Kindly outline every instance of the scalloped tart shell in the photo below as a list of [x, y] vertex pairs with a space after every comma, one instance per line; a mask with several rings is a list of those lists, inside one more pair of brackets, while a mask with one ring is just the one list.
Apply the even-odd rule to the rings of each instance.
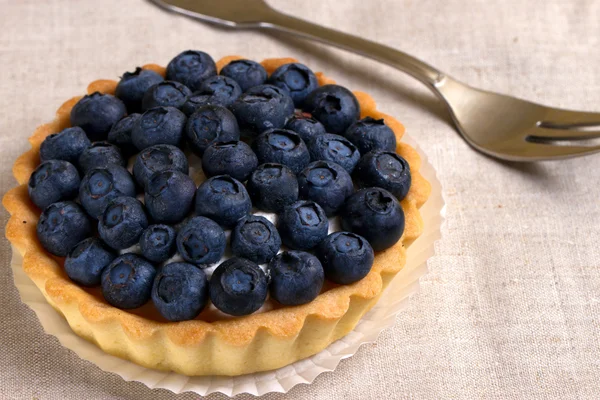
[[[129, 312], [110, 306], [98, 296], [72, 283], [63, 271], [63, 259], [52, 256], [43, 249], [36, 236], [36, 224], [41, 212], [29, 200], [27, 190], [29, 176], [39, 163], [39, 148], [44, 137], [70, 126], [70, 110], [81, 97], [75, 97], [65, 102], [58, 110], [54, 121], [40, 126], [29, 139], [32, 148], [17, 159], [13, 168], [14, 175], [20, 186], [12, 189], [3, 197], [3, 203], [11, 216], [6, 228], [6, 237], [23, 256], [23, 268], [49, 302], [68, 322], [75, 333], [97, 345], [106, 352], [149, 368], [174, 371], [188, 376], [203, 375], [238, 375], [279, 368], [315, 354], [349, 333], [368, 310], [375, 305], [383, 290], [395, 275], [409, 275], [411, 268], [405, 267], [406, 247], [422, 233], [423, 223], [418, 209], [430, 195], [430, 184], [419, 173], [420, 157], [412, 147], [400, 141], [404, 132], [404, 126], [392, 117], [377, 111], [375, 101], [366, 93], [354, 92], [361, 106], [361, 117], [383, 118], [395, 133], [398, 140], [397, 152], [409, 162], [412, 175], [412, 186], [407, 196], [401, 203], [406, 219], [405, 234], [395, 246], [376, 254], [373, 270], [362, 280], [350, 285], [334, 287], [322, 293], [311, 303], [300, 306], [275, 309], [243, 317], [206, 322], [200, 319], [175, 323], [158, 321], [138, 312]], [[97, 80], [89, 85], [87, 91], [114, 94], [117, 82], [112, 80]], [[266, 59], [262, 63], [269, 74], [280, 65], [297, 61], [291, 58]], [[242, 57], [228, 56], [216, 62], [219, 70], [229, 62]], [[165, 74], [165, 68], [154, 64], [150, 64], [143, 67]], [[318, 72], [319, 85], [335, 82]]]

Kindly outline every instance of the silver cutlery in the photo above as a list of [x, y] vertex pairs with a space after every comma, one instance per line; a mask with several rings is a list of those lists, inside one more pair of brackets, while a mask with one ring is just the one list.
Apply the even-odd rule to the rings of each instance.
[[203, 21], [235, 28], [259, 28], [286, 32], [341, 48], [387, 64], [412, 76], [426, 85], [446, 104], [457, 129], [465, 140], [477, 150], [500, 159], [514, 161], [528, 161], [560, 159], [591, 154], [600, 151], [600, 146], [590, 140], [600, 138], [600, 113], [573, 111], [548, 107], [512, 97], [475, 88], [461, 82], [410, 55], [390, 47], [362, 38], [331, 29], [281, 13], [272, 8], [263, 0], [150, 0], [164, 9]]

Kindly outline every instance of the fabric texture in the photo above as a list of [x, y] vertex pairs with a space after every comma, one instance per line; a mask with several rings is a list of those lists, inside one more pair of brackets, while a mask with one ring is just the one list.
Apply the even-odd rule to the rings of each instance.
[[[2, 194], [15, 185], [10, 169], [16, 157], [28, 148], [27, 138], [38, 125], [51, 120], [57, 107], [65, 100], [84, 91], [88, 82], [101, 78], [115, 79], [137, 65], [152, 62], [164, 65], [182, 49], [202, 49], [217, 58], [234, 53], [256, 59], [291, 56], [353, 89], [367, 92], [376, 99], [379, 109], [400, 119], [437, 169], [447, 204], [447, 221], [419, 293], [412, 298], [408, 310], [400, 315], [394, 328], [384, 332], [375, 344], [363, 347], [355, 356], [342, 362], [336, 371], [319, 376], [313, 384], [297, 386], [287, 394], [267, 394], [266, 399], [306, 398], [323, 399], [595, 399], [600, 392], [600, 228], [600, 155], [557, 162], [523, 164], [499, 162], [473, 151], [455, 132], [441, 103], [417, 82], [403, 74], [359, 56], [281, 34], [223, 30], [164, 12], [145, 1], [0, 0], [2, 15], [0, 35], [0, 190]], [[280, 0], [269, 3], [285, 12], [406, 51], [475, 86], [511, 94], [544, 104], [600, 112], [600, 29], [600, 2], [593, 0], [512, 0], [491, 2], [479, 0], [388, 0], [384, 1]], [[177, 395], [128, 382], [79, 359], [52, 337], [45, 335], [33, 312], [21, 303], [10, 272], [10, 245], [5, 239], [0, 240], [0, 399], [195, 399], [195, 394]], [[8, 214], [0, 209], [1, 225], [5, 226]]]

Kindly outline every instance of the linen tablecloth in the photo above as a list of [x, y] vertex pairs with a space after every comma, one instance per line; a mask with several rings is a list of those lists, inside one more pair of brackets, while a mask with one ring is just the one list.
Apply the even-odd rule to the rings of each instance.
[[[27, 138], [38, 125], [51, 120], [57, 107], [69, 97], [83, 93], [88, 82], [100, 78], [114, 78], [142, 63], [165, 64], [183, 49], [204, 49], [216, 58], [233, 53], [259, 59], [290, 55], [353, 89], [369, 92], [377, 101], [381, 110], [400, 119], [428, 156], [438, 172], [447, 206], [447, 222], [419, 294], [412, 298], [408, 310], [400, 315], [394, 328], [384, 332], [375, 344], [363, 347], [355, 356], [342, 362], [336, 371], [319, 376], [312, 385], [299, 385], [286, 395], [270, 394], [267, 399], [299, 398], [392, 399], [591, 399], [600, 397], [600, 155], [559, 162], [530, 164], [502, 163], [475, 152], [456, 134], [442, 105], [425, 88], [401, 73], [358, 56], [283, 35], [221, 30], [161, 11], [147, 2], [132, 0], [77, 1], [69, 0], [0, 0], [0, 190], [2, 194], [16, 184], [10, 172], [14, 159], [28, 148]], [[576, 109], [600, 111], [600, 2], [596, 0], [427, 0], [349, 1], [282, 0], [270, 2], [273, 6], [297, 16], [402, 49], [475, 86], [511, 94], [542, 103]], [[4, 238], [0, 242], [0, 399], [194, 399], [192, 394], [175, 395], [163, 390], [152, 390], [104, 372], [60, 346], [57, 340], [44, 334], [33, 312], [21, 303], [11, 278], [9, 243]], [[0, 225], [5, 226], [8, 216], [2, 208]]]

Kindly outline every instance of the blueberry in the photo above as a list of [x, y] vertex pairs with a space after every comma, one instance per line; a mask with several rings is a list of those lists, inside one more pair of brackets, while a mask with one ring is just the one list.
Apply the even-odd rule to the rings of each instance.
[[286, 90], [290, 95], [296, 107], [300, 108], [303, 104], [307, 96], [313, 91], [318, 88], [318, 82], [314, 72], [304, 65], [299, 63], [290, 63], [279, 66], [271, 75], [268, 81], [269, 83]]
[[164, 81], [164, 78], [156, 72], [151, 70], [142, 70], [138, 66], [134, 72], [125, 72], [117, 85], [115, 94], [126, 106], [129, 113], [140, 112], [142, 108], [142, 100], [146, 91], [154, 85]]
[[38, 208], [43, 209], [53, 203], [64, 200], [70, 200], [77, 197], [80, 181], [79, 175], [76, 168], [70, 162], [59, 160], [51, 160], [42, 163], [37, 167], [31, 175], [28, 184], [28, 192], [31, 200]]
[[150, 87], [145, 93], [142, 100], [142, 107], [141, 111], [146, 111], [158, 107], [171, 107], [181, 109], [184, 105], [189, 97], [192, 93], [189, 88], [178, 82], [172, 81], [164, 81]]
[[196, 214], [207, 217], [226, 227], [231, 227], [235, 225], [239, 219], [250, 213], [252, 206], [250, 198], [246, 189], [242, 183], [232, 177], [225, 175], [221, 175], [210, 178], [201, 184], [197, 190], [196, 195]]
[[101, 285], [103, 296], [109, 304], [121, 309], [132, 309], [140, 307], [149, 301], [151, 295], [152, 287], [156, 273], [154, 266], [149, 262], [143, 258], [133, 253], [127, 253], [118, 257], [104, 269], [101, 278]]
[[41, 214], [37, 224], [37, 236], [44, 249], [53, 254], [62, 257], [66, 256], [73, 247], [82, 240], [91, 235], [91, 224], [85, 212], [75, 203], [71, 201], [64, 201], [51, 204]]
[[101, 281], [101, 275], [105, 267], [109, 265], [117, 256], [113, 251], [106, 247], [102, 241], [98, 238], [90, 237], [78, 243], [69, 253], [64, 263], [65, 270], [70, 279], [79, 284], [88, 287], [98, 286]]
[[342, 134], [360, 117], [360, 107], [358, 102], [353, 93], [344, 87], [337, 85], [324, 85], [311, 92], [306, 99], [303, 107], [304, 111], [311, 113], [313, 117], [320, 121], [325, 127], [327, 132], [337, 134]]
[[198, 108], [190, 117], [185, 128], [186, 137], [193, 152], [202, 157], [205, 150], [211, 143], [219, 141], [237, 141], [240, 137], [240, 133], [238, 123], [234, 115], [228, 109], [221, 106], [211, 105], [206, 105]]
[[258, 160], [255, 154], [252, 150], [249, 145], [241, 141], [228, 141], [226, 142], [213, 142], [205, 151], [202, 160], [202, 168], [205, 174], [209, 177], [219, 175], [228, 175], [242, 182], [245, 182], [258, 165]]
[[241, 88], [243, 93], [252, 87], [264, 84], [267, 79], [267, 73], [264, 67], [260, 64], [251, 60], [241, 59], [232, 61], [221, 70], [220, 74], [236, 81]]
[[302, 250], [310, 249], [316, 246], [327, 236], [329, 225], [327, 217], [323, 209], [316, 203], [312, 201], [306, 201], [300, 200], [284, 208], [282, 213], [278, 217], [278, 228], [283, 244], [293, 249]]
[[141, 114], [134, 113], [125, 117], [116, 123], [108, 134], [108, 142], [113, 144], [120, 148], [122, 154], [127, 157], [137, 153], [138, 149], [133, 145], [132, 136], [133, 128], [141, 116]]
[[200, 87], [200, 89], [192, 94], [181, 109], [187, 116], [192, 115], [200, 106], [211, 104], [225, 107], [229, 107], [242, 93], [241, 89], [237, 83], [233, 79], [220, 75], [216, 75], [205, 80]]
[[230, 107], [231, 110], [237, 119], [243, 135], [249, 137], [255, 137], [265, 131], [265, 130], [283, 128], [286, 120], [294, 111], [294, 106], [293, 101], [285, 90], [272, 85], [260, 85], [251, 88], [240, 96]]
[[188, 118], [199, 108], [206, 105], [212, 104], [221, 106], [221, 104], [213, 100], [210, 95], [204, 94], [199, 93], [201, 92], [196, 92], [190, 95], [185, 103], [181, 108], [181, 110]]
[[258, 310], [264, 303], [267, 297], [268, 285], [267, 277], [257, 264], [243, 258], [233, 257], [219, 265], [215, 270], [209, 283], [209, 288], [210, 298], [215, 307], [224, 313], [236, 316], [241, 316], [250, 314]]
[[321, 160], [330, 161], [336, 163], [343, 167], [348, 173], [352, 173], [360, 158], [360, 154], [357, 148], [349, 141], [345, 138], [341, 136], [333, 134], [326, 134], [315, 138], [315, 139], [308, 143], [308, 147], [312, 162], [313, 161]]
[[374, 150], [389, 151], [394, 152], [396, 148], [396, 138], [394, 133], [385, 123], [383, 119], [374, 119], [369, 116], [356, 122], [349, 127], [343, 135], [354, 144], [363, 155]]
[[331, 281], [338, 284], [350, 284], [358, 281], [365, 277], [370, 271], [373, 265], [374, 257], [374, 253], [372, 247], [366, 239], [356, 234], [348, 232], [334, 232], [328, 236], [317, 248], [317, 255], [323, 266], [326, 278]]
[[324, 270], [318, 258], [309, 253], [301, 251], [287, 251], [279, 254], [272, 259], [268, 267], [271, 278], [270, 292], [272, 297], [282, 305], [291, 306], [300, 305], [308, 303], [315, 299], [319, 294], [323, 286], [324, 280]]
[[150, 215], [154, 221], [161, 223], [176, 223], [181, 221], [189, 214], [192, 209], [196, 187], [191, 177], [181, 172], [172, 170], [157, 172], [151, 176], [146, 186], [145, 195], [145, 204]]
[[113, 125], [126, 115], [127, 111], [123, 102], [112, 95], [96, 92], [85, 96], [77, 102], [71, 111], [70, 116], [71, 125], [80, 127], [84, 130], [91, 141], [105, 140]]
[[168, 170], [174, 170], [179, 171], [185, 174], [189, 173], [189, 166], [187, 158], [181, 150], [175, 146], [162, 144], [164, 145], [157, 145], [146, 148], [139, 153], [136, 158], [133, 167], [133, 172], [136, 182], [144, 189], [151, 175], [157, 172]]
[[115, 249], [125, 249], [137, 244], [142, 233], [148, 226], [148, 220], [144, 211], [143, 205], [137, 199], [130, 197], [117, 197], [109, 203], [99, 221], [98, 228], [99, 235], [106, 244]]
[[342, 167], [335, 163], [326, 161], [314, 161], [298, 175], [299, 193], [299, 198], [307, 200], [311, 200], [319, 204], [323, 209], [328, 217], [335, 215], [343, 205], [346, 199], [354, 192], [354, 188], [351, 176]]
[[171, 60], [167, 66], [166, 75], [167, 79], [179, 82], [194, 90], [198, 90], [204, 80], [216, 74], [216, 65], [211, 56], [206, 53], [201, 51], [188, 50], [181, 53]]
[[161, 263], [173, 256], [176, 250], [176, 231], [173, 227], [166, 225], [150, 225], [142, 234], [139, 242], [142, 254], [147, 259], [156, 263]]
[[264, 211], [271, 212], [280, 212], [284, 207], [293, 203], [298, 199], [298, 184], [295, 173], [282, 164], [268, 163], [258, 166], [247, 181], [247, 188], [253, 204], [258, 208]]
[[163, 317], [170, 321], [180, 321], [191, 320], [198, 316], [208, 302], [208, 281], [204, 271], [189, 263], [177, 262], [168, 264], [162, 267], [154, 279], [152, 290], [152, 300], [156, 308]]
[[125, 168], [115, 165], [111, 165], [105, 168], [95, 169], [87, 173], [82, 179], [79, 191], [79, 199], [82, 205], [89, 215], [97, 219], [101, 216], [109, 202], [117, 197], [124, 196], [135, 196], [136, 192], [135, 185], [131, 176]]
[[231, 248], [233, 255], [248, 259], [259, 264], [265, 263], [272, 259], [278, 252], [282, 244], [280, 236], [274, 225], [268, 220], [262, 216], [250, 215], [240, 219], [231, 234]]
[[207, 103], [220, 105], [227, 107], [231, 105], [242, 94], [242, 90], [236, 81], [228, 77], [220, 75], [216, 75], [205, 80], [201, 85], [197, 93], [208, 96]]
[[363, 156], [357, 166], [354, 172], [355, 181], [359, 187], [380, 187], [390, 192], [400, 200], [404, 199], [410, 189], [411, 183], [411, 176], [409, 164], [406, 160], [394, 152], [382, 151], [372, 151]]
[[91, 143], [83, 129], [79, 127], [72, 127], [65, 129], [58, 133], [52, 134], [45, 138], [40, 147], [40, 158], [42, 162], [50, 160], [62, 160], [67, 161], [76, 166], [80, 155]]
[[272, 129], [265, 132], [256, 138], [252, 145], [260, 163], [277, 163], [285, 165], [291, 169], [296, 174], [303, 170], [307, 166], [310, 161], [310, 157], [308, 149], [305, 143], [295, 132], [281, 129]]
[[219, 261], [223, 255], [226, 245], [226, 238], [225, 233], [221, 227], [211, 219], [200, 216], [189, 219], [178, 233], [176, 240], [178, 250], [183, 259], [191, 263], [205, 267], [209, 264]]
[[82, 152], [79, 158], [79, 162], [78, 162], [80, 169], [84, 174], [95, 168], [105, 168], [110, 165], [126, 166], [126, 161], [120, 153], [119, 148], [105, 141], [93, 142], [89, 147]]
[[323, 135], [326, 133], [325, 128], [320, 122], [313, 118], [310, 114], [297, 112], [286, 121], [285, 129], [294, 131], [307, 143], [317, 136]]
[[183, 137], [184, 128], [187, 120], [185, 114], [173, 107], [158, 107], [147, 110], [138, 120], [134, 126], [132, 132], [132, 142], [140, 151], [148, 147], [160, 144], [167, 144], [177, 146], [181, 144]]
[[400, 238], [404, 232], [405, 222], [404, 213], [397, 199], [389, 192], [383, 189], [374, 187], [360, 190], [348, 198], [340, 214], [341, 225], [342, 229], [363, 236], [371, 245], [375, 251], [379, 251], [384, 250], [394, 245]]

